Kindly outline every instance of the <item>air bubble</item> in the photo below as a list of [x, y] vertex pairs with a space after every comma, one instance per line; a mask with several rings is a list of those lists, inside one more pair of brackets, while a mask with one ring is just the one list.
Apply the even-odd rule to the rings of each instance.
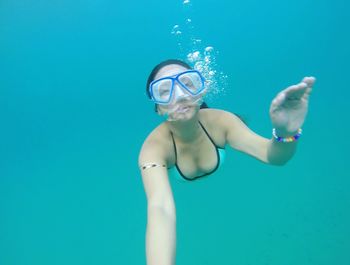
[[204, 49], [206, 50], [204, 51], [209, 52], [213, 51], [214, 48], [211, 46], [209, 46]]
[[[194, 32], [194, 28], [191, 17], [184, 18], [183, 24], [176, 24], [173, 28], [171, 33], [176, 36], [178, 43], [177, 43], [181, 53], [181, 57], [186, 57], [188, 63], [193, 66], [193, 69], [200, 71], [203, 76], [205, 80], [205, 85], [208, 90], [206, 97], [212, 98], [216, 95], [220, 94], [220, 95], [224, 94], [227, 87], [227, 75], [220, 71], [218, 66], [216, 62], [216, 56], [220, 53], [212, 46], [208, 45], [204, 46], [202, 40], [193, 34]], [[189, 0], [183, 0], [182, 2], [186, 7], [191, 7], [192, 5]]]

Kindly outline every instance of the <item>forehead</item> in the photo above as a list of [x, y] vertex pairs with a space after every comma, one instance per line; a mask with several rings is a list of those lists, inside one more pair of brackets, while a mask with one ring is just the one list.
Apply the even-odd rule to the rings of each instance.
[[188, 69], [183, 66], [175, 64], [170, 64], [172, 65], [167, 65], [161, 68], [156, 75], [154, 79], [157, 79], [169, 76], [172, 76], [185, 71], [190, 69]]

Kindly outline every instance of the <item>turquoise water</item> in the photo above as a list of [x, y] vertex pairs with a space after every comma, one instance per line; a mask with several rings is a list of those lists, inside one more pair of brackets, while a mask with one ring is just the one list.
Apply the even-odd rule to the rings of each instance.
[[0, 265], [85, 264], [145, 264], [146, 198], [137, 165], [138, 149], [150, 131], [163, 120], [153, 112], [153, 107], [144, 94], [146, 79], [153, 66], [164, 59], [182, 57], [178, 41], [171, 32], [173, 26], [190, 17], [194, 26], [193, 34], [201, 39], [203, 46], [212, 46], [219, 52], [216, 58], [217, 65], [228, 77], [225, 95], [209, 102], [211, 106], [244, 115], [251, 129], [267, 138], [271, 137], [271, 125], [268, 112], [271, 100], [279, 91], [309, 75], [317, 78], [297, 152], [291, 161], [283, 167], [269, 166], [235, 150], [229, 150], [219, 174], [200, 182], [183, 183], [171, 180], [177, 207], [177, 265], [215, 265], [219, 264], [250, 265], [309, 265], [350, 264], [350, 204], [348, 159], [349, 141], [348, 97], [350, 46], [348, 10], [350, 5], [347, 1], [225, 1], [193, 0], [190, 9], [185, 10], [182, 1], [54, 1], [3, 1], [0, 5], [0, 259]]

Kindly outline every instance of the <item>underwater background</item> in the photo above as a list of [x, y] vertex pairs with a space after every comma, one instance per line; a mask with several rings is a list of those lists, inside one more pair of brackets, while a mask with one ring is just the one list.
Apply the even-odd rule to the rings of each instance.
[[188, 54], [199, 51], [201, 55], [206, 47], [214, 48], [209, 67], [217, 73], [213, 95], [207, 102], [209, 106], [237, 113], [243, 116], [252, 130], [267, 138], [273, 137], [268, 107], [276, 94], [290, 85], [299, 83], [304, 76], [313, 76], [317, 79], [310, 100], [309, 110], [295, 156], [283, 167], [267, 165], [244, 154], [228, 148], [225, 163], [219, 173], [199, 181], [184, 183], [171, 179], [177, 210], [177, 239], [176, 264], [181, 265], [312, 265], [350, 265], [350, 180], [348, 151], [350, 147], [349, 90], [350, 33], [349, 2], [344, 0], [244, 1], [162, 1], [158, 0], [138, 1], [85, 0], [81, 1], [54, 0], [50, 1], [0, 0], [0, 265], [40, 265], [145, 264], [145, 236], [147, 217], [146, 198], [137, 162], [139, 150], [145, 138], [163, 119], [154, 112], [154, 105], [146, 98], [145, 87], [148, 74], [157, 63], [169, 58], [186, 59]]

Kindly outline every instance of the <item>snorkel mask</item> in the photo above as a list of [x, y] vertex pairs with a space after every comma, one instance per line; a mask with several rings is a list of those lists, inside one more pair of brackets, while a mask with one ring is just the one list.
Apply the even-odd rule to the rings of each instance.
[[149, 93], [151, 98], [156, 104], [164, 106], [166, 110], [164, 116], [169, 121], [173, 121], [181, 119], [181, 116], [189, 110], [189, 108], [194, 107], [198, 108], [203, 102], [203, 95], [206, 93], [205, 80], [199, 71], [195, 70], [188, 70], [178, 74], [158, 79], [151, 82], [149, 86]]

